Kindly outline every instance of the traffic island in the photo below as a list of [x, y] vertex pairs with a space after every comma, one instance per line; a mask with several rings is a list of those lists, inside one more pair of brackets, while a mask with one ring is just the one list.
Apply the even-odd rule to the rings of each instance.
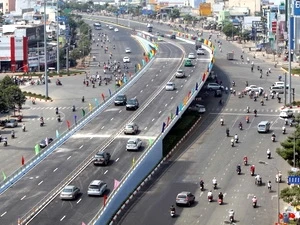
[[23, 93], [26, 97], [28, 99], [32, 100], [33, 104], [35, 104], [36, 99], [39, 99], [41, 102], [42, 100], [46, 102], [48, 101], [52, 102], [53, 100], [52, 98], [48, 96], [47, 98], [45, 95], [29, 92], [25, 91], [23, 91]]

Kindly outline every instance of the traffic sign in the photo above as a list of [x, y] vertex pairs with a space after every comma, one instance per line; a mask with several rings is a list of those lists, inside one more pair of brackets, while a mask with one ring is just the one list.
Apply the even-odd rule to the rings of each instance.
[[288, 183], [291, 184], [300, 184], [300, 176], [288, 176]]

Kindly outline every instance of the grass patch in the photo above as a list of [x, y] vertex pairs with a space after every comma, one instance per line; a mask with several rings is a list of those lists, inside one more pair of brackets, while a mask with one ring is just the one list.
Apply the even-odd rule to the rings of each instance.
[[177, 122], [174, 126], [166, 136], [163, 141], [163, 156], [165, 157], [174, 147], [179, 141], [187, 132], [192, 126], [199, 118], [199, 114], [195, 113], [187, 112], [182, 115], [182, 116]]
[[[300, 68], [292, 68], [291, 70], [291, 74], [300, 74]], [[288, 71], [288, 68], [286, 67], [282, 67], [284, 70]]]

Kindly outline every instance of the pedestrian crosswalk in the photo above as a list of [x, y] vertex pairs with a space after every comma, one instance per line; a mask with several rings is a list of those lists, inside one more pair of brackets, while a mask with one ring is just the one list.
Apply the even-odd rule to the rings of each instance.
[[[25, 110], [54, 110], [57, 108], [55, 107], [29, 107], [29, 108]], [[71, 106], [67, 107], [56, 107], [60, 110], [70, 109], [70, 111], [73, 107], [74, 106]], [[87, 106], [85, 107], [76, 107], [77, 111], [79, 109], [88, 109], [89, 107]]]
[[[241, 65], [249, 65], [250, 67], [251, 64], [246, 62], [238, 61], [232, 61], [232, 64]], [[254, 62], [254, 65], [261, 64], [266, 64], [263, 62]]]
[[[222, 107], [217, 107], [215, 108], [206, 108], [206, 111], [213, 113], [221, 112], [234, 113], [247, 113], [245, 108], [227, 108], [223, 109]], [[266, 108], [262, 108], [260, 109], [256, 109], [258, 114], [260, 113], [267, 114], [275, 114], [275, 115], [280, 113], [282, 111], [279, 109]], [[300, 113], [300, 110], [293, 110], [295, 114], [296, 113]], [[250, 110], [250, 113], [254, 113], [253, 112], [254, 109]]]

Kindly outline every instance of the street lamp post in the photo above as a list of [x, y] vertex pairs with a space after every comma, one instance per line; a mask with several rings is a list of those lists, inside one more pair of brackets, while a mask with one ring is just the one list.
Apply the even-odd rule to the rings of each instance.
[[45, 79], [45, 95], [47, 99], [48, 97], [48, 73], [47, 69], [48, 71], [47, 64], [47, 39], [46, 24], [47, 20], [46, 15], [46, 8], [47, 0], [44, 0], [44, 63], [45, 73], [44, 71]]
[[59, 24], [59, 11], [60, 13], [58, 6], [58, 1], [57, 3], [57, 27], [56, 32], [57, 36], [56, 34], [57, 42], [57, 74], [59, 74], [60, 68], [60, 61], [59, 46], [59, 35], [60, 31]]

